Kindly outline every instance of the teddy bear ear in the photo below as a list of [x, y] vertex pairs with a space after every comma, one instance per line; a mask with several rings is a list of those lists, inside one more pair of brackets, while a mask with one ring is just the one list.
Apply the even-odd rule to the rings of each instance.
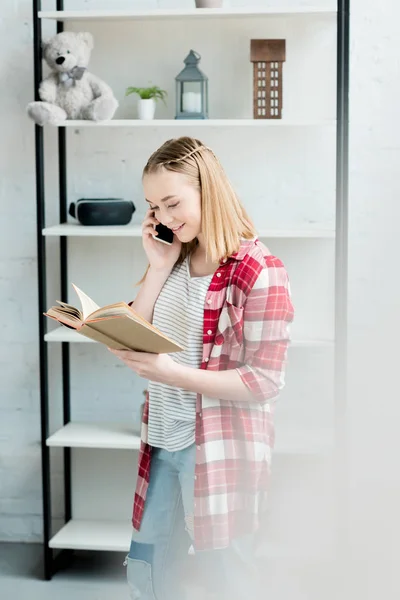
[[88, 32], [82, 32], [78, 34], [79, 38], [87, 45], [90, 50], [92, 50], [94, 46], [94, 40], [92, 34]]

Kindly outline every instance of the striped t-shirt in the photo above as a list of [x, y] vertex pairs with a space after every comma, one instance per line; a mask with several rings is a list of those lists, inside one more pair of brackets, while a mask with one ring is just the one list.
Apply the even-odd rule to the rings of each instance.
[[[159, 295], [154, 307], [153, 324], [165, 334], [182, 346], [186, 350], [176, 353], [169, 354], [175, 361], [190, 367], [199, 368], [202, 360], [203, 342], [203, 320], [205, 299], [213, 275], [198, 277], [190, 277], [189, 261], [187, 257], [180, 265], [175, 266]], [[195, 440], [195, 419], [196, 393], [173, 387], [160, 383], [149, 381], [149, 402], [148, 443], [152, 446], [162, 448], [170, 452], [181, 450], [191, 445]]]

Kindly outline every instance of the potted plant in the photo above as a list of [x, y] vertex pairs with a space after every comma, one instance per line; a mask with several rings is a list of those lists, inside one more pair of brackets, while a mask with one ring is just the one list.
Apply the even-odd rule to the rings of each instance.
[[136, 94], [139, 96], [138, 109], [138, 113], [139, 119], [149, 120], [154, 118], [156, 102], [160, 99], [165, 103], [165, 97], [167, 96], [167, 92], [156, 86], [142, 88], [138, 87], [128, 87], [125, 95]]

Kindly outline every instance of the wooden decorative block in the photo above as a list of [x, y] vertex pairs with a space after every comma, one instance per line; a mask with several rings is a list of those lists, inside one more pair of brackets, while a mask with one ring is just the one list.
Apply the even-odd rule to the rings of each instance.
[[251, 62], [253, 62], [253, 113], [255, 119], [282, 119], [283, 94], [283, 63], [286, 59], [286, 40], [251, 40]]

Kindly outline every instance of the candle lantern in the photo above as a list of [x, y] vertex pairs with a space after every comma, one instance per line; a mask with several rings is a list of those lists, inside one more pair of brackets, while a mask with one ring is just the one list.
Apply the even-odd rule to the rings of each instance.
[[192, 49], [184, 61], [186, 67], [176, 76], [176, 119], [208, 119], [208, 78], [198, 67], [201, 56]]
[[251, 61], [254, 66], [253, 96], [254, 116], [255, 119], [282, 119], [283, 87], [283, 82], [282, 78], [283, 70], [283, 63], [286, 59], [286, 44], [285, 40], [251, 40]]

